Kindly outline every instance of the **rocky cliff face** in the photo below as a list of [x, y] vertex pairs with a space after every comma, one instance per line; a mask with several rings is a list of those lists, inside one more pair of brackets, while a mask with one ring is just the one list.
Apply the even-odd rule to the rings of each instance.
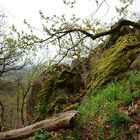
[[[34, 110], [32, 113], [31, 118], [37, 117], [37, 120], [40, 120], [55, 113], [61, 112], [75, 108], [77, 108], [78, 104], [85, 93], [85, 89], [89, 89], [89, 90], [97, 88], [107, 84], [108, 82], [113, 81], [127, 77], [127, 72], [131, 70], [139, 70], [140, 64], [140, 35], [138, 31], [129, 27], [124, 27], [117, 33], [113, 34], [108, 38], [104, 44], [100, 45], [90, 54], [85, 63], [84, 58], [81, 62], [75, 63], [79, 65], [74, 67], [68, 66], [63, 65], [57, 66], [52, 66], [42, 74], [43, 80], [41, 80], [42, 84], [37, 88], [40, 90], [34, 90], [38, 85], [34, 87], [32, 92], [27, 103], [27, 113], [29, 114], [30, 110]], [[38, 116], [33, 113], [38, 111]], [[86, 64], [86, 71], [84, 68], [84, 64]], [[35, 104], [31, 104], [32, 101]]]

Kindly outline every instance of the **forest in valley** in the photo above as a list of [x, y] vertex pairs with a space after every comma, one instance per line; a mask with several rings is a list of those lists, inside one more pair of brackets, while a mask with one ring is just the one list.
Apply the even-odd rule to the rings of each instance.
[[[41, 30], [36, 27], [25, 19], [24, 22], [25, 29], [18, 29], [15, 24], [8, 25], [7, 21], [8, 17], [5, 11], [0, 10], [0, 140], [20, 140], [24, 139], [31, 140], [140, 140], [140, 16], [139, 12], [131, 11], [130, 7], [137, 1], [135, 0], [118, 0], [115, 6], [115, 13], [113, 17], [108, 17], [111, 19], [104, 21], [96, 16], [100, 10], [104, 17], [110, 13], [111, 4], [109, 0], [91, 0], [96, 8], [92, 9], [92, 13], [84, 18], [80, 18], [73, 14], [70, 18], [65, 15], [58, 15], [48, 16], [40, 9], [39, 14], [41, 22]], [[66, 7], [72, 9], [78, 4], [77, 0], [61, 0]], [[101, 11], [104, 6], [108, 7], [106, 11]]]

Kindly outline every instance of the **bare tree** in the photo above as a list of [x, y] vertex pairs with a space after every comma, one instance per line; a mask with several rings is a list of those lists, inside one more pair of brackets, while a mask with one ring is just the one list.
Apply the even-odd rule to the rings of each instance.
[[[37, 65], [35, 65], [31, 63], [30, 64], [29, 68], [27, 68], [23, 71], [24, 70], [21, 70], [17, 73], [15, 79], [16, 77], [16, 82], [15, 82], [17, 86], [17, 93], [16, 91], [17, 97], [17, 109], [18, 119], [20, 120], [22, 125], [25, 125], [27, 121], [27, 124], [29, 120], [28, 119], [28, 114], [26, 109], [27, 99], [28, 101], [28, 96], [29, 96], [31, 92], [32, 86], [38, 75], [39, 74], [40, 76], [40, 72], [44, 70], [46, 68], [44, 64], [43, 65], [41, 60], [39, 61]], [[20, 119], [19, 119], [19, 115], [22, 118]], [[26, 74], [27, 77], [25, 77]], [[24, 74], [24, 78], [23, 77]], [[42, 68], [43, 67], [45, 68]]]
[[11, 71], [18, 70], [24, 67], [26, 63], [22, 59], [24, 55], [26, 52], [26, 48], [25, 46], [21, 46], [20, 42], [19, 41], [15, 39], [14, 35], [12, 33], [7, 35], [5, 30], [7, 30], [5, 19], [6, 17], [4, 13], [0, 13], [0, 77], [4, 75], [6, 73]]

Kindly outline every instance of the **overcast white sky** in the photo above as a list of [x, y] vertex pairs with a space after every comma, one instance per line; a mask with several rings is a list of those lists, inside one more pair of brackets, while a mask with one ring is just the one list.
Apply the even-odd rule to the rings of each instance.
[[[0, 0], [0, 7], [5, 10], [9, 17], [9, 24], [14, 24], [20, 28], [22, 28], [23, 24], [22, 24], [24, 19], [27, 19], [27, 21], [35, 26], [40, 26], [40, 23], [39, 10], [42, 10], [46, 16], [51, 16], [55, 14], [58, 15], [66, 14], [68, 16], [72, 15], [73, 13], [77, 15], [79, 17], [84, 18], [89, 15], [96, 9], [95, 5], [94, 0], [77, 0], [77, 2], [73, 9], [69, 7], [70, 6], [64, 5], [63, 0]], [[115, 6], [116, 5], [118, 4], [118, 0], [107, 0], [110, 6], [109, 14], [104, 17], [106, 19], [110, 18], [110, 17], [114, 16]], [[108, 8], [106, 4], [104, 4], [98, 13], [97, 17], [100, 18], [104, 18], [102, 17], [106, 12]], [[140, 0], [133, 0], [135, 1], [131, 9], [136, 11], [140, 13]]]
[[[60, 15], [65, 14], [67, 18], [74, 14], [78, 17], [83, 18], [87, 17], [88, 16], [97, 9], [96, 8], [94, 1], [95, 0], [76, 0], [77, 3], [75, 4], [74, 8], [71, 8], [63, 3], [63, 0], [0, 0], [0, 9], [6, 10], [5, 11], [8, 16], [8, 18], [7, 20], [9, 25], [15, 24], [14, 25], [19, 29], [24, 30], [24, 26], [23, 21], [25, 18], [30, 24], [39, 29], [41, 28], [41, 21], [39, 15], [39, 10], [43, 11], [44, 15], [49, 16], [57, 15], [62, 16]], [[108, 14], [106, 16], [105, 13], [106, 13], [108, 8], [106, 4], [105, 4], [100, 8], [96, 17], [103, 19], [107, 21], [114, 16], [115, 16], [115, 6], [119, 4], [118, 1], [119, 0], [107, 0], [110, 7]], [[131, 8], [132, 11], [137, 11], [135, 12], [140, 13], [140, 0], [133, 0], [135, 1]], [[54, 54], [54, 50], [50, 50], [49, 54]], [[46, 53], [43, 51], [39, 54], [43, 55], [42, 53]], [[46, 54], [44, 54], [45, 55], [46, 57]]]

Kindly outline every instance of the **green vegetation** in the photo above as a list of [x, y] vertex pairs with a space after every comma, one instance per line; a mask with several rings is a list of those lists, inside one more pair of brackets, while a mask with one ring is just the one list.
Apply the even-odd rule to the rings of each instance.
[[[134, 101], [140, 98], [140, 72], [136, 71], [133, 71], [128, 73], [127, 77], [123, 80], [118, 81], [107, 84], [105, 87], [90, 92], [90, 96], [89, 93], [86, 98], [83, 102], [78, 109], [80, 115], [76, 117], [75, 121], [75, 125], [74, 129], [66, 134], [62, 135], [57, 139], [61, 140], [65, 139], [69, 140], [78, 140], [83, 139], [86, 137], [92, 137], [93, 140], [98, 140], [96, 139], [103, 140], [117, 140], [121, 138], [124, 138], [124, 140], [132, 140], [132, 134], [129, 129], [130, 125], [132, 124], [132, 120], [129, 115], [128, 110], [129, 106], [131, 106]], [[37, 133], [34, 137], [35, 140], [53, 139], [54, 138], [50, 136], [52, 135], [48, 135], [45, 133]], [[140, 115], [140, 108], [137, 108], [136, 113], [138, 115]], [[81, 129], [86, 129], [84, 130]]]
[[46, 132], [38, 132], [34, 135], [33, 140], [53, 140], [52, 136]]
[[136, 98], [140, 97], [140, 73], [138, 72], [131, 72], [128, 79], [119, 81], [117, 82], [108, 84], [107, 86], [97, 91], [92, 91], [90, 96], [86, 98], [86, 99], [83, 103], [79, 108], [81, 126], [86, 126], [90, 124], [91, 127], [93, 131], [93, 135], [95, 139], [97, 138], [101, 140], [104, 139], [110, 140], [111, 139], [118, 139], [123, 136], [124, 134], [127, 139], [131, 139], [131, 135], [128, 129], [129, 129], [128, 126], [130, 122], [130, 117], [129, 119], [128, 113], [125, 109], [125, 107], [128, 107], [132, 102]]

